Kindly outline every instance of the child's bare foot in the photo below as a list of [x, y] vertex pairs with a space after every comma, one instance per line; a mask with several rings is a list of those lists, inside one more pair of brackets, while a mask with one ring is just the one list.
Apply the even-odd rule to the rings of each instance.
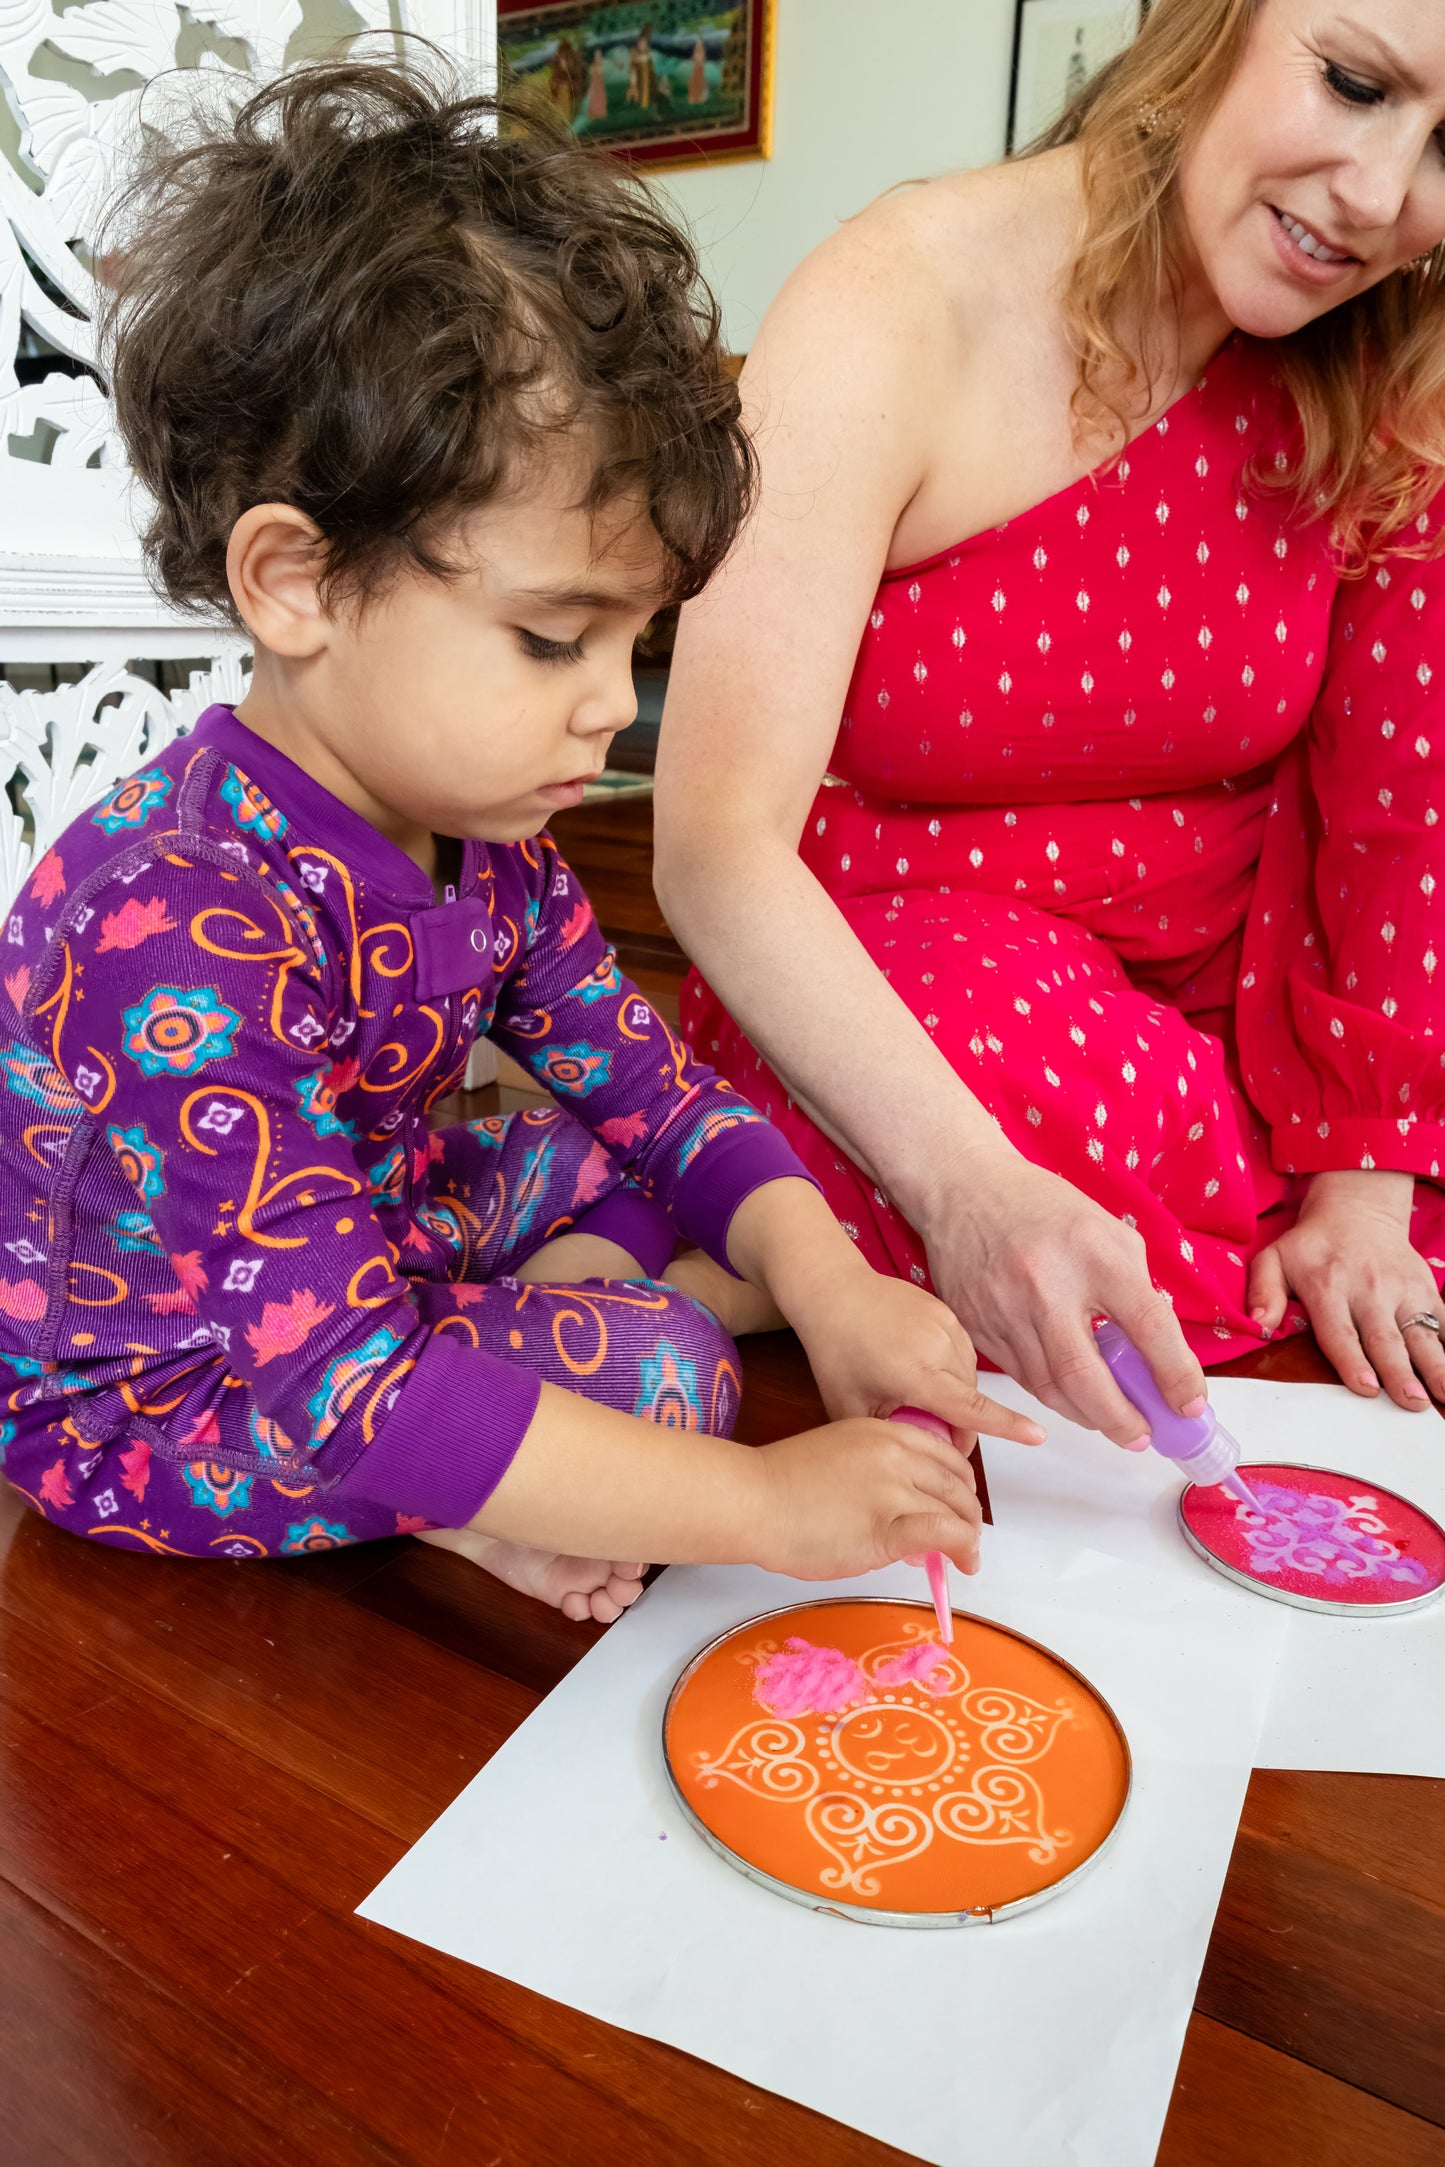
[[515, 1589], [562, 1610], [570, 1620], [612, 1624], [641, 1593], [645, 1563], [633, 1561], [607, 1561], [560, 1555], [491, 1537], [469, 1529], [434, 1529], [419, 1534], [419, 1540], [461, 1553]]
[[783, 1328], [787, 1321], [770, 1297], [747, 1281], [733, 1276], [703, 1252], [695, 1250], [677, 1256], [660, 1276], [661, 1282], [707, 1306], [733, 1337]]

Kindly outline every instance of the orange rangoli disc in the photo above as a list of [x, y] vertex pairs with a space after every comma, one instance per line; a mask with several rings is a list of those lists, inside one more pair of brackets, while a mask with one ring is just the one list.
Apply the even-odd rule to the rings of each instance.
[[953, 1648], [938, 1643], [932, 1609], [922, 1604], [862, 1599], [801, 1604], [742, 1624], [702, 1652], [674, 1688], [665, 1719], [665, 1753], [673, 1786], [699, 1833], [729, 1862], [793, 1900], [878, 1923], [942, 1926], [987, 1919], [1043, 1901], [1097, 1857], [1120, 1821], [1130, 1788], [1129, 1750], [1111, 1709], [1076, 1671], [1037, 1644], [994, 1624], [956, 1612]]

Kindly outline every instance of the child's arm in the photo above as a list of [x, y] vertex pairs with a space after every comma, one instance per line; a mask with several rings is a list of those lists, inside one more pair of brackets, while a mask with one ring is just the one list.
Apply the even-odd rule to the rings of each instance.
[[783, 1178], [754, 1190], [737, 1208], [728, 1231], [729, 1258], [736, 1272], [768, 1293], [804, 1343], [828, 1413], [834, 1417], [887, 1416], [900, 1405], [920, 1406], [936, 1414], [965, 1436], [981, 1431], [1026, 1444], [1041, 1443], [1045, 1433], [1034, 1422], [978, 1393], [975, 1351], [966, 1332], [948, 1307], [921, 1287], [873, 1272], [840, 1227], [812, 1184]]
[[[545, 1383], [535, 1417], [512, 1463], [470, 1525], [479, 1532], [563, 1553], [680, 1562], [750, 1562], [803, 1578], [848, 1577], [927, 1550], [940, 1550], [964, 1572], [976, 1571], [980, 1513], [967, 1457], [958, 1448], [905, 1425], [868, 1420], [843, 1421], [759, 1448], [646, 1423]], [[978, 1400], [972, 1425], [991, 1428], [987, 1401]]]
[[519, 968], [509, 972], [501, 987], [490, 1035], [598, 1139], [634, 1184], [666, 1206], [681, 1236], [731, 1271], [727, 1231], [740, 1201], [761, 1186], [787, 1176], [806, 1184], [811, 1180], [782, 1133], [678, 1038], [648, 998], [621, 971], [572, 872], [545, 835], [498, 869], [498, 916], [524, 915], [504, 889], [524, 865], [539, 890], [524, 913], [531, 932]]

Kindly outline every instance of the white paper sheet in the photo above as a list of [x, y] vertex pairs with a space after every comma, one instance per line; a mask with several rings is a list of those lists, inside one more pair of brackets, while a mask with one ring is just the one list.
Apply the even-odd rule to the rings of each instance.
[[1141, 2167], [1152, 2163], [1255, 1749], [1281, 1613], [1241, 1614], [1222, 1583], [1191, 1586], [1019, 1533], [985, 1529], [985, 1572], [955, 1585], [957, 1605], [1017, 1627], [1072, 1661], [1116, 1709], [1134, 1752], [1134, 1794], [1114, 1846], [1077, 1885], [1035, 1912], [993, 1925], [931, 1932], [863, 1926], [809, 1912], [754, 1885], [708, 1850], [685, 1823], [665, 1784], [659, 1736], [667, 1692], [688, 1659], [719, 1632], [757, 1613], [836, 1592], [927, 1597], [922, 1572], [898, 1566], [860, 1582], [808, 1586], [750, 1569], [673, 1568], [544, 1702], [360, 1909], [364, 1916], [608, 2021], [661, 2039], [944, 2167]]
[[[1037, 1403], [1009, 1378], [989, 1376], [984, 1386], [994, 1397], [1037, 1415], [1051, 1435], [1039, 1449], [986, 1441], [984, 1451], [992, 1509], [1001, 1527], [1087, 1545], [1166, 1574], [1183, 1590], [1211, 1581], [1224, 1588], [1241, 1620], [1279, 1611], [1290, 1621], [1257, 1754], [1260, 1767], [1445, 1776], [1445, 1601], [1396, 1617], [1337, 1618], [1295, 1610], [1229, 1584], [1190, 1549], [1176, 1523], [1181, 1476], [1160, 1454], [1126, 1454], [1094, 1432], [1081, 1431]], [[1218, 1417], [1242, 1447], [1243, 1460], [1320, 1465], [1389, 1487], [1445, 1523], [1445, 1427], [1434, 1413], [1409, 1414], [1385, 1400], [1365, 1401], [1343, 1388], [1214, 1377], [1209, 1392]]]

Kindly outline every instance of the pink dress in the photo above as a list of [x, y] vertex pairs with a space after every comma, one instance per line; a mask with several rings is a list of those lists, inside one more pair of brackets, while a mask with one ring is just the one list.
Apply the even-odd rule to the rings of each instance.
[[[1292, 418], [1264, 347], [1238, 338], [1122, 459], [997, 528], [884, 579], [864, 635], [830, 767], [806, 824], [801, 852], [879, 967], [1015, 1145], [1136, 1227], [1200, 1357], [1218, 1362], [1257, 1343], [1244, 1306], [1249, 1257], [1290, 1222], [1309, 1171], [1360, 1166], [1412, 1170], [1418, 1181], [1412, 1239], [1439, 1275], [1445, 1268], [1445, 1215], [1435, 1183], [1445, 1165], [1445, 928], [1435, 918], [1445, 739], [1431, 677], [1445, 662], [1445, 562], [1395, 559], [1363, 579], [1340, 579], [1322, 532], [1243, 482], [1244, 462], [1288, 444]], [[684, 991], [684, 1029], [792, 1140], [872, 1263], [926, 1283], [923, 1244], [886, 1198], [798, 1110], [709, 988], [694, 974]], [[884, 1078], [879, 1119], [907, 1123]]]

